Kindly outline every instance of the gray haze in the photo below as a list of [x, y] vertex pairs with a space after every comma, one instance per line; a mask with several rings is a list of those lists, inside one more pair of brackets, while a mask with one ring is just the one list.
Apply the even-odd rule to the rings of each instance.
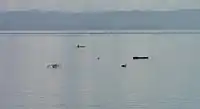
[[[155, 34], [132, 34], [126, 35], [122, 34], [88, 35], [75, 35], [64, 34], [60, 35], [50, 35], [40, 34], [36, 35], [30, 34], [6, 35], [1, 34], [0, 37], [0, 96], [0, 108], [5, 109], [89, 109], [145, 109], [199, 109], [200, 105], [200, 85], [199, 73], [200, 67], [200, 39], [199, 34]], [[46, 65], [53, 62], [61, 63], [61, 67], [57, 69], [47, 69]], [[150, 60], [132, 60], [132, 56], [149, 56]], [[86, 45], [88, 47], [81, 49], [77, 49], [76, 44]], [[127, 68], [120, 67], [120, 65], [127, 63]], [[100, 55], [100, 60], [95, 59]]]
[[45, 10], [54, 10], [75, 12], [98, 11], [108, 11], [124, 10], [168, 10], [187, 9], [195, 9], [200, 8], [200, 1], [198, 0], [0, 0], [0, 10], [7, 10], [5, 11], [12, 10], [28, 10], [32, 9]]
[[123, 11], [105, 12], [73, 13], [61, 12], [53, 11], [43, 12], [35, 10], [30, 11], [22, 11], [0, 12], [0, 30], [157, 30], [161, 29], [161, 30], [186, 29], [192, 30], [193, 29], [200, 29], [200, 10], [190, 10], [168, 11]]

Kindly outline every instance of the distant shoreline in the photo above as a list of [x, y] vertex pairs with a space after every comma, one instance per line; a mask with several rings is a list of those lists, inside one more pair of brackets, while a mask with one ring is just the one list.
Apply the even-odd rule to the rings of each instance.
[[69, 30], [63, 31], [64, 30], [60, 31], [41, 31], [43, 30], [39, 31], [14, 31], [10, 30], [12, 31], [0, 31], [0, 34], [200, 34], [200, 30], [70, 30], [68, 31]]
[[[105, 12], [79, 13], [57, 12], [51, 12], [29, 11], [22, 11], [8, 12], [0, 13], [0, 31], [8, 30], [13, 31], [24, 30], [28, 31], [33, 30], [40, 30], [44, 31], [53, 30], [51, 31], [67, 30], [74, 31], [72, 30], [82, 31], [80, 30], [88, 31], [92, 30], [96, 31], [100, 30], [113, 31], [124, 30], [122, 31], [130, 30], [134, 30], [138, 31], [143, 30], [143, 31], [148, 30], [158, 31], [173, 30], [200, 30], [200, 9], [196, 10], [188, 10], [166, 11], [123, 11]], [[113, 32], [112, 34], [117, 33]], [[111, 34], [111, 32], [108, 33]]]

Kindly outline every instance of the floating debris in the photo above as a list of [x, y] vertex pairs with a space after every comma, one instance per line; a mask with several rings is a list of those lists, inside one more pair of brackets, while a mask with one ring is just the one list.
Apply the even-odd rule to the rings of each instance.
[[46, 66], [48, 67], [46, 68], [53, 68], [55, 69], [61, 66], [58, 64], [50, 64]]
[[127, 66], [127, 64], [123, 64], [120, 66], [126, 68]]
[[79, 48], [85, 48], [87, 46], [81, 45], [78, 44], [76, 47]]
[[137, 56], [132, 58], [134, 59], [132, 60], [144, 59], [149, 59], [149, 57], [145, 56]]

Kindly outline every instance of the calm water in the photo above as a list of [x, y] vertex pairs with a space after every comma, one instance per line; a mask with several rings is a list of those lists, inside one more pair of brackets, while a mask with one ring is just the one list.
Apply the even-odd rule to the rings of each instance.
[[[200, 105], [200, 58], [200, 34], [94, 34], [92, 35], [86, 34], [6, 34], [0, 34], [0, 108], [3, 109], [199, 109]], [[61, 65], [58, 69], [47, 69], [46, 64], [55, 62]], [[149, 56], [150, 60], [133, 60], [132, 56]], [[76, 48], [77, 44], [85, 45], [85, 48]], [[122, 68], [120, 64], [127, 64], [127, 68]], [[100, 57], [99, 61], [96, 57]]]

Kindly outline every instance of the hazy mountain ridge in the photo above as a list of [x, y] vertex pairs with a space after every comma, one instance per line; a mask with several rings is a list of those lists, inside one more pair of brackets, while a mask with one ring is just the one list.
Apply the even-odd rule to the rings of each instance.
[[50, 11], [51, 12], [29, 11], [16, 11], [4, 12], [0, 12], [0, 30], [120, 30], [136, 30], [141, 29], [150, 30], [165, 29], [163, 30], [180, 29], [200, 29], [200, 10], [179, 10], [175, 11], [123, 11], [105, 12], [101, 12], [79, 13], [73, 13]]

